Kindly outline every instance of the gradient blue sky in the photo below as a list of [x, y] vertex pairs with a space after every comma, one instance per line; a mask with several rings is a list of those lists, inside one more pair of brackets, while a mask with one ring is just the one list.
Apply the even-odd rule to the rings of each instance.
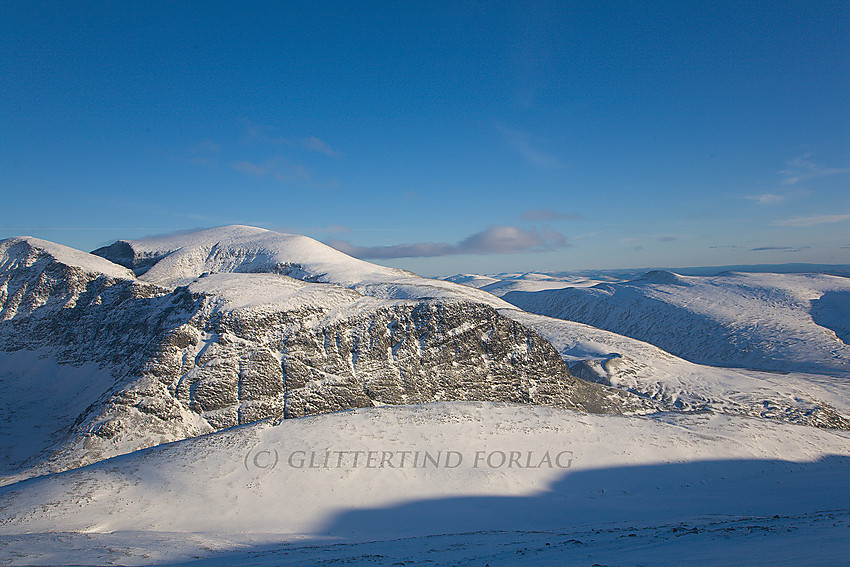
[[802, 262], [850, 263], [850, 5], [846, 2], [526, 2], [198, 2], [26, 2], [0, 2], [0, 237], [27, 234], [88, 250], [117, 239], [236, 223], [306, 234], [355, 254], [429, 275], [475, 272]]

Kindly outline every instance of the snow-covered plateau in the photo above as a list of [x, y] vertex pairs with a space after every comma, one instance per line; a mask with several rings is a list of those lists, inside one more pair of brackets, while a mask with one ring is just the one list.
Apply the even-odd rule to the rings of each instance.
[[[850, 548], [850, 349], [847, 342], [849, 279], [821, 274], [726, 274], [707, 278], [656, 272], [635, 278], [525, 274], [430, 279], [357, 260], [309, 238], [235, 225], [169, 237], [120, 241], [89, 254], [27, 236], [0, 241], [0, 565], [310, 565], [323, 564], [470, 565], [768, 565], [844, 565]], [[600, 318], [591, 325], [574, 313]]]

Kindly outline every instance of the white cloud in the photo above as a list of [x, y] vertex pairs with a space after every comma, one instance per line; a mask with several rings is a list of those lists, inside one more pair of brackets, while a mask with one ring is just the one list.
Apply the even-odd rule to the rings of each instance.
[[810, 249], [810, 246], [795, 247], [783, 246], [763, 246], [749, 249], [752, 251], [773, 251], [796, 252], [801, 252], [799, 251]]
[[322, 153], [331, 157], [339, 157], [341, 154], [330, 146], [330, 144], [313, 135], [301, 138], [281, 136], [276, 127], [259, 124], [248, 121], [242, 122], [243, 136], [243, 142], [250, 144], [255, 144], [279, 147], [296, 148], [300, 148], [315, 152]]
[[311, 151], [322, 153], [331, 157], [338, 157], [339, 153], [333, 149], [330, 145], [314, 136], [310, 136], [302, 140], [302, 146]]
[[337, 224], [335, 224], [325, 227], [319, 227], [313, 230], [314, 232], [323, 233], [351, 233], [352, 229], [346, 226]]
[[265, 167], [246, 160], [242, 160], [240, 161], [235, 161], [230, 164], [231, 168], [241, 173], [256, 176], [262, 176], [268, 174], [268, 169]]
[[262, 163], [257, 163], [246, 160], [235, 161], [230, 163], [231, 168], [241, 173], [257, 177], [271, 176], [280, 181], [285, 182], [297, 180], [310, 183], [313, 180], [309, 170], [300, 164], [294, 163], [282, 156], [275, 156]]

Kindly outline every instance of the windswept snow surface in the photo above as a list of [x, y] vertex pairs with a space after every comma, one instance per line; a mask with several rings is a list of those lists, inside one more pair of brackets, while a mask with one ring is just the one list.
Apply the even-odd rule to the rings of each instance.
[[45, 349], [37, 352], [24, 350], [12, 352], [0, 352], [0, 483], [6, 483], [3, 478], [9, 471], [24, 469], [48, 447], [67, 434], [68, 427], [89, 405], [93, 403], [115, 382], [109, 372], [91, 363], [76, 366], [59, 364], [52, 353]]
[[652, 272], [631, 281], [532, 292], [514, 291], [503, 295], [505, 300], [528, 312], [579, 322], [651, 343], [673, 354], [697, 363], [768, 370], [819, 373], [850, 372], [850, 347], [839, 337], [846, 336], [847, 326], [839, 313], [847, 313], [850, 294], [850, 278], [818, 274], [731, 273], [714, 276], [683, 276], [669, 272]]
[[850, 434], [731, 416], [700, 414], [664, 414], [651, 418], [591, 415], [552, 408], [469, 402], [371, 408], [273, 423], [261, 422], [126, 455], [85, 467], [0, 488], [0, 561], [7, 565], [60, 564], [314, 565], [320, 563], [444, 565], [593, 565], [679, 565], [683, 559], [703, 565], [727, 565], [744, 559], [748, 565], [843, 564], [850, 549]]
[[246, 310], [262, 311], [267, 310], [277, 311], [294, 310], [308, 305], [312, 307], [331, 309], [352, 303], [365, 297], [350, 289], [330, 284], [308, 282], [276, 274], [254, 273], [217, 273], [204, 276], [189, 284], [189, 291], [196, 293], [202, 293], [218, 297], [222, 302], [220, 309], [225, 311]]

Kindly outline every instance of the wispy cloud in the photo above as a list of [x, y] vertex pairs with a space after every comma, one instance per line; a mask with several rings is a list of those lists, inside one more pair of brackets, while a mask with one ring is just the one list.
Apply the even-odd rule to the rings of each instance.
[[230, 167], [236, 171], [250, 176], [261, 177], [269, 176], [283, 182], [295, 181], [312, 182], [312, 176], [309, 170], [300, 164], [294, 163], [282, 156], [275, 156], [261, 163], [257, 163], [246, 160], [235, 161], [230, 163]]
[[562, 213], [547, 209], [524, 210], [520, 216], [521, 220], [532, 221], [545, 221], [568, 220], [575, 220], [584, 219], [585, 217], [578, 213]]
[[570, 246], [565, 236], [549, 229], [539, 231], [522, 229], [517, 227], [493, 225], [454, 244], [435, 242], [412, 243], [384, 246], [362, 247], [338, 239], [325, 242], [340, 251], [359, 258], [383, 259], [412, 257], [432, 257], [465, 254], [483, 255], [494, 254], [504, 254], [524, 252], [544, 252]]
[[657, 239], [659, 242], [669, 242], [676, 241], [677, 237], [669, 235], [665, 235], [660, 237]]
[[850, 168], [839, 168], [829, 167], [814, 163], [810, 160], [811, 154], [805, 154], [787, 163], [786, 169], [780, 172], [785, 178], [783, 182], [786, 185], [794, 185], [804, 180], [820, 177], [850, 173]]
[[230, 164], [231, 168], [241, 173], [256, 176], [265, 176], [268, 172], [268, 168], [246, 160], [242, 160], [238, 161], [235, 161]]
[[221, 147], [217, 144], [211, 141], [203, 141], [187, 148], [183, 148], [178, 150], [161, 150], [157, 153], [168, 159], [201, 167], [214, 168], [219, 166], [219, 157], [222, 151]]
[[507, 145], [517, 152], [527, 161], [534, 166], [549, 169], [561, 168], [563, 165], [559, 159], [554, 155], [538, 147], [538, 143], [532, 139], [532, 136], [528, 133], [508, 128], [501, 124], [497, 124], [496, 127], [500, 132]]
[[191, 149], [192, 153], [207, 154], [219, 154], [222, 150], [220, 145], [214, 142], [207, 140], [194, 145]]
[[310, 151], [322, 153], [331, 157], [339, 157], [340, 154], [327, 143], [313, 136], [301, 139], [301, 145]]
[[302, 137], [292, 137], [280, 135], [275, 127], [263, 125], [245, 120], [242, 124], [243, 134], [243, 142], [250, 144], [270, 145], [277, 147], [286, 147], [296, 149], [301, 149], [324, 154], [331, 157], [341, 157], [342, 153], [332, 148], [330, 144], [313, 135]]
[[840, 215], [826, 215], [807, 217], [803, 217], [781, 220], [774, 223], [775, 225], [797, 227], [805, 227], [823, 224], [839, 222], [850, 220], [850, 214], [842, 214]]
[[326, 227], [319, 227], [311, 230], [318, 233], [339, 233], [337, 234], [346, 233], [351, 233], [352, 229], [346, 226], [337, 224], [333, 224]]
[[746, 196], [743, 198], [754, 201], [761, 205], [767, 205], [776, 204], [785, 201], [788, 196], [784, 194], [770, 193], [765, 193], [761, 194], [753, 195]]
[[764, 247], [760, 247], [749, 249], [752, 251], [776, 251], [797, 252], [811, 248], [808, 246], [799, 247], [779, 246], [766, 246]]

